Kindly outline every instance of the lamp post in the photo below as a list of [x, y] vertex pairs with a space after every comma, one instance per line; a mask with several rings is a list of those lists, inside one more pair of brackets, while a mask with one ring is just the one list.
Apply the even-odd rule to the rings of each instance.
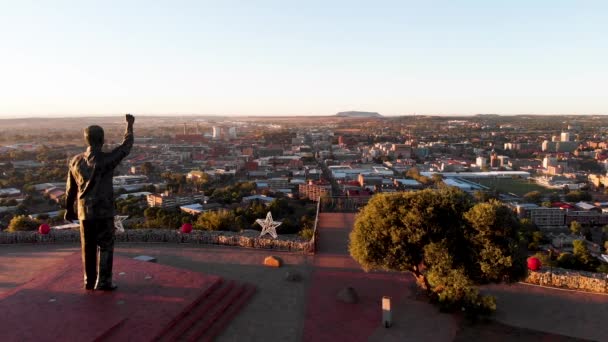
[[383, 324], [385, 328], [389, 328], [392, 324], [392, 317], [391, 302], [391, 298], [387, 296], [383, 296], [385, 297], [382, 297], [382, 316]]

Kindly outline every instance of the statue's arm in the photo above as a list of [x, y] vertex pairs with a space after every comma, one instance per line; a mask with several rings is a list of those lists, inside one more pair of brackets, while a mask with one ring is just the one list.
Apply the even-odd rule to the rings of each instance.
[[113, 170], [130, 152], [134, 142], [133, 126], [135, 120], [133, 116], [127, 113], [126, 118], [127, 124], [123, 141], [121, 145], [112, 150], [105, 159], [105, 165], [108, 170]]
[[76, 220], [77, 216], [74, 208], [74, 204], [77, 196], [78, 190], [77, 185], [71, 170], [68, 170], [68, 177], [66, 185], [66, 211], [64, 216], [65, 220], [70, 221]]

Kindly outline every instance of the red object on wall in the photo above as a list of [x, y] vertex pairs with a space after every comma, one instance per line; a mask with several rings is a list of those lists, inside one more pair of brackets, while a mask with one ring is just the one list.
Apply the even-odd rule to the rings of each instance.
[[192, 229], [192, 225], [189, 223], [183, 223], [181, 227], [181, 232], [186, 234], [191, 233]]
[[531, 257], [527, 259], [527, 265], [529, 270], [536, 271], [540, 270], [541, 266], [541, 262], [538, 258], [534, 257]]
[[50, 226], [48, 224], [44, 223], [45, 224], [41, 224], [38, 229], [39, 233], [45, 235], [49, 233], [50, 231]]

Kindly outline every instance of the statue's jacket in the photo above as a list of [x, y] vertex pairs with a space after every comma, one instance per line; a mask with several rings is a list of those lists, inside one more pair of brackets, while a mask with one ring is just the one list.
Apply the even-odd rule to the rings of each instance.
[[[79, 220], [87, 220], [111, 218], [115, 215], [113, 196], [113, 171], [118, 165], [129, 153], [132, 147], [134, 139], [132, 129], [127, 129], [122, 144], [109, 152], [103, 152], [100, 147], [98, 148], [89, 147], [85, 152], [74, 157], [69, 164], [69, 170], [66, 188], [66, 196], [71, 199], [76, 196]], [[68, 203], [72, 203], [68, 199]]]

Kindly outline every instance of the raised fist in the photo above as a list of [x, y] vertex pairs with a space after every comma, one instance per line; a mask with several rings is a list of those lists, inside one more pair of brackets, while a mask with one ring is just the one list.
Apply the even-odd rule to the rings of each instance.
[[130, 114], [126, 114], [126, 121], [129, 125], [133, 125], [133, 124], [135, 120], [134, 116]]

